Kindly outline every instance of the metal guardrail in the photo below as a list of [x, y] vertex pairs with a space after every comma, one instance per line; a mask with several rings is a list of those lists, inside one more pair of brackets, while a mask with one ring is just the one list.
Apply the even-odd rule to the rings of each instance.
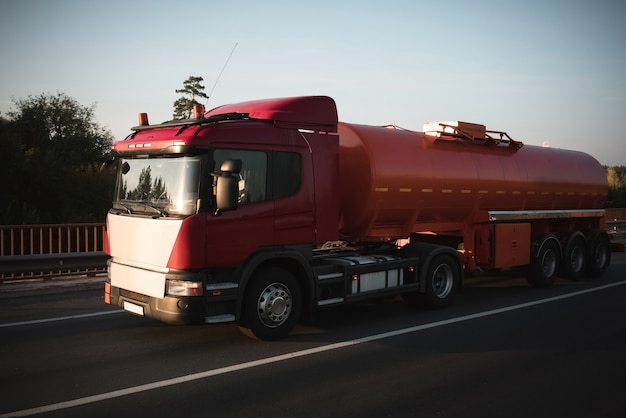
[[626, 240], [626, 220], [611, 220], [606, 222], [606, 226], [607, 232], [612, 240]]
[[30, 225], [0, 225], [0, 257], [6, 256], [23, 255], [69, 253], [81, 252], [102, 251], [104, 246], [105, 223], [78, 223], [76, 224], [52, 224]]
[[104, 245], [105, 223], [81, 223], [75, 224], [15, 225], [6, 225], [0, 226], [0, 283], [8, 281], [27, 279], [48, 279], [59, 276], [83, 274], [93, 275], [106, 271], [106, 261], [107, 257], [104, 251]]
[[110, 257], [102, 251], [96, 252], [72, 253], [32, 255], [6, 256], [0, 258], [0, 274], [5, 275], [22, 275], [26, 273], [31, 274], [74, 274], [95, 273], [106, 270], [107, 259]]

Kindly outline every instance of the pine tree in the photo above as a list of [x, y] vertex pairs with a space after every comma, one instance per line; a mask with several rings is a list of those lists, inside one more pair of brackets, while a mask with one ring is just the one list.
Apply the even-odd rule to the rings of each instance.
[[203, 78], [198, 76], [191, 76], [186, 80], [184, 81], [182, 90], [177, 88], [176, 93], [185, 94], [174, 102], [174, 108], [173, 119], [187, 119], [191, 118], [194, 105], [199, 103], [195, 98], [204, 98], [208, 99], [209, 96], [204, 92], [205, 86], [200, 84], [203, 80]]

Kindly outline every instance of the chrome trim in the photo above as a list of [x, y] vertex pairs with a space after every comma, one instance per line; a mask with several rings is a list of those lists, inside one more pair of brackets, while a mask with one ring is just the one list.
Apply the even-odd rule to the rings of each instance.
[[605, 209], [576, 209], [574, 210], [537, 210], [515, 211], [488, 211], [489, 219], [490, 222], [503, 221], [526, 220], [545, 219], [557, 219], [578, 218], [601, 217], [605, 216]]

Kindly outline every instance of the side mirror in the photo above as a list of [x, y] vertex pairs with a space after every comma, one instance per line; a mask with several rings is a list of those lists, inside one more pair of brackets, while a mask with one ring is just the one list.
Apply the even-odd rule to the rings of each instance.
[[239, 187], [239, 179], [238, 174], [240, 173], [242, 166], [242, 161], [239, 159], [227, 159], [222, 164], [220, 169], [221, 173], [217, 174], [216, 197], [217, 210], [215, 214], [218, 215], [223, 211], [229, 211], [237, 209], [238, 205]]
[[111, 156], [100, 165], [99, 172], [101, 173], [105, 170], [112, 166], [115, 162], [116, 161], [115, 157]]
[[223, 173], [221, 174], [229, 173], [238, 174], [241, 172], [242, 166], [242, 161], [239, 159], [227, 159], [225, 160], [224, 160], [219, 170]]

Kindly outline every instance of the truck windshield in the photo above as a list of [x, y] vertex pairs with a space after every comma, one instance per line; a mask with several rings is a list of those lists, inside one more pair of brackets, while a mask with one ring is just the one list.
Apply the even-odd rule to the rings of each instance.
[[121, 209], [130, 213], [146, 213], [151, 215], [168, 216], [172, 215], [183, 216], [195, 213], [198, 196], [201, 161], [201, 156], [191, 157], [169, 157], [126, 159], [121, 160], [120, 167], [117, 178], [116, 190], [113, 205], [114, 209]]

